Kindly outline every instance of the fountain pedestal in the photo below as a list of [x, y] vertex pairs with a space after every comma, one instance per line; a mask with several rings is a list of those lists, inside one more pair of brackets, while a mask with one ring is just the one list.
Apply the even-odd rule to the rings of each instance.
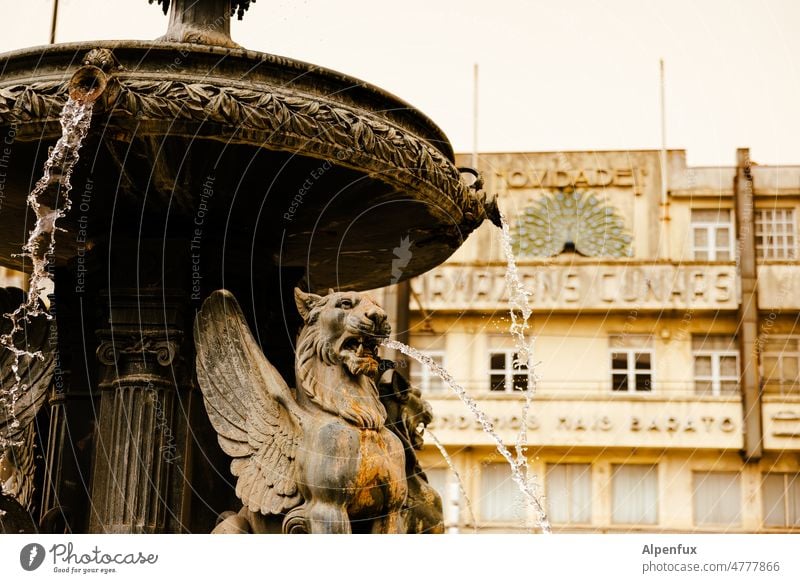
[[169, 5], [169, 26], [167, 32], [160, 40], [167, 42], [195, 43], [231, 47], [239, 47], [230, 37], [231, 0], [209, 0], [201, 3], [196, 0], [170, 0]]

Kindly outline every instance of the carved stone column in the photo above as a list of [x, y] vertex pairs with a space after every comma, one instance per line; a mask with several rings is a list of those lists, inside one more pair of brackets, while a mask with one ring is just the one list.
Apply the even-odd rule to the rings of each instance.
[[71, 365], [76, 350], [82, 356], [84, 348], [80, 332], [82, 328], [78, 310], [70, 309], [70, 292], [74, 287], [68, 273], [57, 269], [58, 293], [50, 294], [50, 313], [55, 323], [50, 330], [50, 342], [56, 346], [54, 375], [48, 401], [50, 407], [48, 436], [44, 458], [45, 463], [39, 527], [42, 533], [80, 532], [86, 528], [86, 509], [88, 505], [85, 484], [89, 478], [91, 440], [93, 425], [90, 417], [93, 410], [89, 367], [81, 366], [74, 378]]
[[68, 517], [65, 510], [61, 509], [61, 504], [63, 480], [64, 446], [67, 442], [67, 427], [66, 396], [64, 388], [69, 382], [69, 371], [64, 371], [57, 365], [53, 380], [54, 387], [49, 396], [50, 413], [47, 449], [45, 457], [46, 462], [44, 488], [41, 507], [40, 526], [46, 533], [54, 533], [49, 523], [56, 522], [62, 526], [55, 531], [61, 533], [70, 530]]
[[183, 338], [183, 317], [180, 309], [181, 297], [159, 289], [151, 292], [144, 290], [115, 290], [109, 293], [109, 327], [98, 331], [99, 342], [97, 357], [106, 370], [100, 385], [101, 395], [92, 484], [92, 499], [93, 505], [90, 532], [125, 533], [157, 533], [167, 531], [170, 478], [176, 460], [180, 458], [174, 427], [174, 404], [180, 373], [176, 372], [178, 352]]

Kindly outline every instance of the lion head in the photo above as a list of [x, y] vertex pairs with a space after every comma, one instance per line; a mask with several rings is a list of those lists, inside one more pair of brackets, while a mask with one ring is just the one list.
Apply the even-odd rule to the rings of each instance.
[[325, 343], [320, 348], [320, 356], [331, 363], [338, 362], [344, 365], [352, 375], [376, 375], [379, 366], [378, 348], [381, 341], [389, 336], [391, 328], [387, 320], [387, 314], [367, 295], [356, 292], [332, 292], [325, 296], [321, 296], [295, 289], [295, 297], [298, 309], [307, 326], [316, 328], [319, 339]]
[[402, 417], [411, 439], [412, 447], [416, 450], [421, 450], [424, 444], [424, 434], [425, 428], [433, 421], [433, 413], [431, 405], [423, 399], [420, 391], [416, 388], [412, 388], [409, 393], [409, 398], [403, 411]]
[[296, 304], [305, 324], [300, 334], [297, 351], [297, 370], [298, 382], [312, 400], [325, 410], [341, 416], [360, 426], [373, 428], [383, 426], [387, 413], [379, 400], [374, 381], [377, 376], [379, 365], [378, 349], [381, 341], [388, 337], [391, 330], [386, 314], [368, 295], [356, 292], [330, 292], [326, 297], [295, 289]]
[[405, 376], [395, 369], [396, 364], [390, 361], [384, 360], [382, 368], [386, 370], [380, 380], [379, 388], [382, 401], [387, 410], [389, 421], [393, 430], [401, 438], [407, 449], [421, 450], [424, 444], [424, 434], [426, 427], [433, 421], [433, 411], [431, 405], [423, 398], [420, 390], [409, 383]]

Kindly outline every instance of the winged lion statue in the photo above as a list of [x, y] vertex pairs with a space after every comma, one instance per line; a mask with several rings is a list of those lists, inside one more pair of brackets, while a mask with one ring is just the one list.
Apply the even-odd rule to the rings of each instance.
[[[295, 302], [304, 322], [297, 340], [295, 359], [296, 388], [292, 389], [260, 349], [233, 294], [223, 289], [210, 294], [195, 319], [196, 370], [206, 409], [223, 451], [232, 457], [231, 472], [237, 477], [236, 492], [244, 506], [237, 514], [229, 513], [213, 532], [271, 532], [267, 518], [282, 517], [281, 532], [346, 533], [352, 532], [397, 533], [422, 530], [417, 526], [407, 528], [409, 479], [407, 455], [420, 445], [409, 436], [400, 405], [392, 420], [378, 390], [381, 364], [377, 347], [391, 333], [386, 314], [368, 295], [356, 292], [332, 292], [322, 296], [295, 289]], [[440, 532], [436, 508], [424, 522], [426, 531]], [[425, 499], [438, 506], [438, 517], [442, 516], [439, 496], [429, 496]], [[389, 390], [395, 403], [410, 401], [406, 396], [398, 401], [397, 391]]]

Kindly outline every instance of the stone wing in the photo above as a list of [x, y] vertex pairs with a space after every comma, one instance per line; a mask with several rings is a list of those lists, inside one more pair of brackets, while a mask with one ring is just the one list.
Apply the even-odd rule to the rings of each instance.
[[[16, 379], [12, 367], [14, 363], [14, 354], [5, 347], [0, 347], [0, 456], [2, 461], [5, 493], [14, 497], [26, 509], [31, 501], [35, 468], [33, 443], [34, 439], [33, 421], [46, 399], [55, 368], [55, 337], [50, 338], [52, 322], [42, 315], [24, 324], [23, 329], [14, 336], [15, 347], [32, 352], [41, 351], [42, 358], [22, 356], [19, 361], [18, 373], [21, 380], [19, 386], [15, 391]], [[16, 309], [25, 299], [24, 291], [14, 288], [0, 288], [0, 317]], [[4, 317], [0, 322], [0, 334], [8, 334], [12, 324]]]
[[33, 498], [34, 490], [35, 465], [34, 452], [35, 433], [33, 424], [28, 424], [26, 428], [20, 432], [15, 444], [7, 446], [2, 453], [2, 460], [0, 460], [0, 493], [13, 498], [26, 510], [30, 509]]
[[295, 479], [295, 459], [301, 430], [299, 414], [291, 391], [278, 371], [272, 366], [254, 339], [236, 299], [225, 289], [213, 293], [205, 301], [196, 319], [194, 329], [197, 376], [204, 398], [206, 409], [223, 450], [232, 457], [231, 472], [238, 477], [236, 494], [251, 511], [272, 514], [285, 512], [303, 502]]

